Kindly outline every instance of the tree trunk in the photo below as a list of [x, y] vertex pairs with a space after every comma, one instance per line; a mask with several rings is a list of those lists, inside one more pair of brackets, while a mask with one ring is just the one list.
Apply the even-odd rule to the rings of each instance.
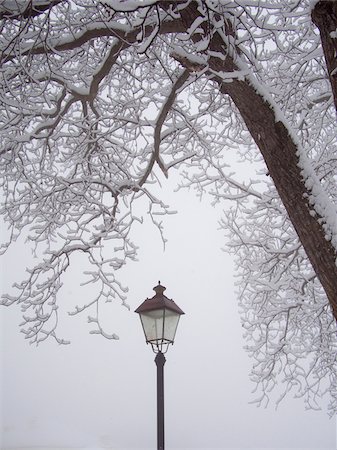
[[334, 98], [335, 108], [337, 112], [337, 57], [336, 59], [337, 51], [337, 2], [333, 1], [319, 1], [312, 11], [312, 20], [319, 30], [329, 76], [330, 81]]
[[[308, 200], [311, 194], [305, 186], [299, 165], [298, 149], [284, 124], [277, 120], [273, 107], [263, 97], [247, 80], [243, 81], [235, 80], [224, 84], [221, 79], [214, 76], [214, 72], [230, 72], [238, 70], [231, 56], [227, 53], [224, 61], [210, 56], [208, 63], [214, 80], [218, 82], [221, 92], [230, 96], [238, 109], [263, 157], [282, 202], [311, 263], [314, 270], [323, 287], [330, 303], [335, 318], [337, 321], [337, 281], [336, 252], [330, 241], [326, 240], [324, 229], [318, 221], [319, 217], [311, 215]], [[180, 13], [187, 29], [200, 14], [196, 4], [193, 2]], [[215, 33], [209, 47], [211, 51], [226, 53], [226, 45], [218, 33]], [[226, 25], [226, 33], [234, 36], [235, 32], [229, 22]], [[192, 39], [197, 42], [201, 34], [195, 35]]]
[[299, 159], [297, 155], [297, 147], [282, 122], [276, 121], [275, 113], [269, 104], [257, 93], [253, 87], [246, 82], [233, 81], [235, 82], [221, 86], [221, 91], [230, 95], [241, 114], [252, 136], [261, 152], [282, 202], [311, 263], [326, 293], [333, 311], [334, 316], [337, 320], [337, 278], [336, 253], [330, 241], [326, 240], [324, 228], [318, 222], [318, 216], [311, 216], [308, 200], [310, 193], [305, 186], [299, 165]]

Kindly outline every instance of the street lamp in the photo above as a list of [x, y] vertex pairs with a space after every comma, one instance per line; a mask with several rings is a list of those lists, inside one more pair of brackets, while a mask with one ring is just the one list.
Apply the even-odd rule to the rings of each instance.
[[168, 299], [164, 294], [166, 288], [159, 283], [154, 289], [155, 294], [151, 299], [147, 299], [134, 311], [140, 315], [141, 321], [146, 340], [146, 343], [150, 343], [154, 352], [156, 354], [155, 361], [157, 368], [157, 450], [164, 450], [164, 365], [166, 360], [164, 354], [167, 352], [169, 344], [173, 344], [180, 316], [184, 313], [173, 300]]

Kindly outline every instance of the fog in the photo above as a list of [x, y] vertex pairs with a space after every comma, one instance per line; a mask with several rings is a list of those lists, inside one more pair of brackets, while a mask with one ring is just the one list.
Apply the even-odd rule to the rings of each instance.
[[[117, 333], [121, 339], [113, 341], [88, 333], [94, 327], [86, 321], [87, 313], [72, 318], [66, 314], [77, 302], [90, 301], [91, 288], [79, 286], [84, 262], [79, 258], [73, 260], [73, 266], [67, 274], [59, 297], [61, 314], [58, 332], [60, 336], [71, 340], [71, 345], [61, 346], [50, 340], [38, 346], [30, 346], [19, 331], [21, 313], [17, 307], [1, 308], [1, 379], [1, 449], [25, 448], [154, 449], [156, 445], [156, 370], [152, 350], [146, 345], [138, 315], [133, 312], [140, 303], [155, 293], [151, 289], [160, 281], [167, 289], [165, 294], [174, 300], [185, 312], [180, 321], [175, 342], [166, 355], [165, 374], [165, 430], [167, 450], [246, 448], [296, 448], [335, 449], [335, 419], [329, 419], [325, 411], [306, 411], [302, 399], [285, 398], [276, 411], [273, 400], [266, 409], [251, 403], [256, 397], [249, 373], [253, 363], [245, 352], [234, 284], [235, 280], [232, 258], [224, 250], [224, 232], [217, 229], [221, 208], [213, 208], [205, 198], [201, 203], [192, 192], [184, 191], [173, 195], [174, 184], [165, 187], [168, 201], [179, 213], [163, 219], [168, 242], [164, 252], [160, 234], [147, 219], [135, 229], [136, 243], [140, 246], [139, 261], [131, 263], [120, 271], [119, 279], [130, 288], [127, 296], [130, 312], [117, 301], [106, 304], [102, 313], [107, 330]], [[29, 250], [19, 241], [15, 248], [1, 260], [2, 292], [7, 291], [12, 283], [21, 279], [31, 257]], [[270, 395], [274, 400], [279, 397], [276, 391]]]

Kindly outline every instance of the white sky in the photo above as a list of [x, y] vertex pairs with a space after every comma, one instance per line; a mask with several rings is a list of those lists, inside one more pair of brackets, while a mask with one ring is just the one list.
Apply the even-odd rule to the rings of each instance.
[[[109, 341], [100, 336], [88, 335], [92, 325], [86, 323], [86, 314], [73, 318], [66, 315], [71, 306], [90, 298], [90, 289], [78, 287], [82, 267], [79, 261], [68, 274], [59, 299], [64, 315], [61, 319], [59, 334], [73, 342], [70, 346], [59, 346], [51, 340], [37, 347], [30, 346], [19, 332], [20, 312], [17, 308], [0, 308], [2, 322], [0, 347], [1, 363], [0, 379], [1, 387], [1, 448], [28, 447], [73, 447], [153, 450], [156, 445], [156, 375], [154, 355], [145, 342], [139, 318], [133, 311], [144, 299], [153, 295], [152, 289], [159, 280], [167, 289], [165, 293], [185, 311], [178, 328], [175, 345], [166, 354], [165, 375], [166, 450], [226, 448], [335, 448], [335, 419], [330, 420], [325, 411], [305, 411], [302, 400], [286, 399], [276, 412], [273, 404], [267, 409], [260, 409], [249, 403], [254, 397], [248, 375], [252, 362], [242, 348], [244, 344], [234, 291], [233, 265], [230, 256], [221, 250], [224, 245], [223, 231], [218, 231], [217, 221], [222, 210], [211, 208], [206, 199], [201, 204], [193, 193], [183, 192], [173, 195], [170, 183], [164, 194], [179, 214], [166, 218], [166, 236], [169, 241], [163, 254], [159, 233], [147, 221], [137, 229], [137, 243], [140, 247], [139, 261], [121, 270], [120, 280], [129, 287], [128, 302], [131, 307], [130, 313], [116, 303], [105, 305], [104, 321], [109, 331], [119, 333], [120, 341]], [[4, 292], [15, 279], [23, 278], [19, 267], [27, 265], [29, 250], [19, 246], [2, 260], [2, 287]]]

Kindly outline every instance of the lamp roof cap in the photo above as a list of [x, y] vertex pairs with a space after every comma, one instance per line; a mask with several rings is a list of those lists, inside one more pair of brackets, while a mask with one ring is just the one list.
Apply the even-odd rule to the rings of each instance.
[[161, 285], [159, 280], [158, 285], [153, 288], [156, 294], [152, 298], [148, 299], [148, 298], [134, 311], [137, 313], [143, 313], [155, 310], [162, 309], [167, 309], [177, 313], [181, 315], [185, 313], [180, 308], [173, 300], [168, 298], [163, 294], [166, 289], [165, 287]]

